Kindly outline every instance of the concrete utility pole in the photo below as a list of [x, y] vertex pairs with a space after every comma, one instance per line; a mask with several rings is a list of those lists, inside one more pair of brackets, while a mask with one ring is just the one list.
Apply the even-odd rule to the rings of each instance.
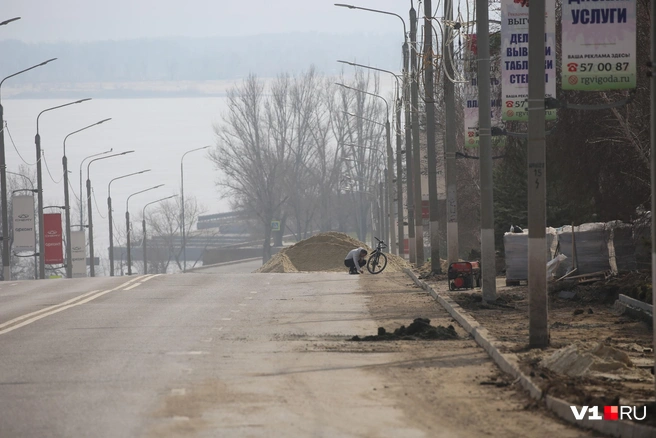
[[478, 58], [477, 71], [478, 83], [479, 129], [481, 208], [481, 253], [482, 287], [483, 300], [488, 301], [496, 301], [496, 280], [494, 230], [493, 195], [492, 157], [491, 150], [491, 120], [490, 81], [489, 29], [488, 5], [487, 0], [477, 0], [477, 36]]
[[531, 0], [529, 11], [529, 82], [528, 111], [529, 115], [528, 134], [528, 223], [529, 230], [528, 243], [529, 328], [529, 346], [535, 348], [541, 348], [549, 345], [548, 312], [546, 272], [547, 257], [546, 252], [546, 163], [545, 140], [545, 62], [544, 58], [545, 48], [545, 0]]
[[431, 0], [424, 0], [424, 69], [426, 120], [427, 146], [428, 166], [428, 184], [430, 225], [431, 257], [431, 272], [441, 274], [439, 242], [439, 227], [437, 185], [437, 160], [435, 142], [435, 118], [434, 85], [433, 51], [432, 12], [432, 4]]
[[[403, 173], [402, 158], [402, 145], [401, 122], [401, 116], [402, 104], [401, 99], [399, 96], [395, 105], [396, 125], [396, 162], [397, 170], [396, 185], [397, 207], [397, 236], [398, 242], [396, 255], [403, 256], [404, 250], [404, 227], [403, 220], [404, 216], [403, 199], [403, 186], [402, 177]], [[401, 91], [397, 84], [397, 94], [402, 92]]]
[[[651, 109], [650, 135], [651, 145], [651, 206], [656, 205], [656, 79], [655, 75], [656, 57], [656, 8], [652, 3], [651, 14], [651, 69], [650, 73], [651, 93], [650, 105]], [[656, 224], [652, 215], [651, 224], [652, 258], [652, 304], [656, 308], [656, 288], [653, 287], [656, 285]], [[653, 323], [652, 327], [656, 327], [656, 312], [653, 315]], [[653, 330], [654, 342], [656, 346], [656, 330]], [[656, 367], [656, 349], [654, 349], [654, 359]]]
[[[452, 62], [453, 46], [451, 29], [450, 25], [445, 25], [444, 37], [443, 60], [445, 72], [444, 89], [445, 109], [445, 139], [447, 202], [446, 209], [447, 253], [448, 263], [458, 262], [459, 256], [457, 210], [457, 196], [456, 163], [455, 155], [456, 149], [455, 106], [454, 85], [451, 79], [455, 76]], [[453, 19], [453, 5], [452, 0], [444, 0], [444, 19], [450, 23]]]
[[405, 134], [406, 176], [406, 199], [408, 215], [408, 250], [410, 263], [416, 263], [416, 245], [415, 224], [414, 183], [412, 152], [412, 147], [411, 112], [410, 105], [409, 56], [409, 46], [406, 41], [403, 48], [404, 68], [403, 97], [405, 112], [404, 118], [405, 120]]
[[418, 105], [417, 60], [417, 43], [416, 39], [417, 29], [417, 17], [415, 8], [411, 6], [410, 13], [410, 17], [411, 73], [411, 82], [412, 126], [413, 172], [414, 180], [413, 184], [415, 215], [415, 262], [416, 266], [422, 266], [424, 262], [423, 227], [422, 206], [421, 181], [421, 156], [419, 136]]

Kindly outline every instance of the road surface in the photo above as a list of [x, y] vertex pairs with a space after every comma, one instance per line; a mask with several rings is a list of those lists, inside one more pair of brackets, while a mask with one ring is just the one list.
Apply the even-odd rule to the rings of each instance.
[[[504, 432], [503, 436], [587, 436], [538, 412], [524, 411], [520, 402], [471, 381], [471, 375], [496, 369], [470, 339], [461, 344], [435, 343], [428, 346], [446, 357], [458, 356], [466, 343], [466, 360], [456, 361], [457, 372], [440, 381], [448, 369], [427, 377], [423, 365], [408, 373], [405, 367], [417, 367], [416, 353], [401, 344], [366, 346], [347, 340], [355, 334], [375, 334], [379, 323], [372, 317], [375, 292], [417, 294], [402, 275], [352, 276], [341, 273], [258, 274], [227, 273], [203, 269], [186, 274], [0, 283], [0, 437], [155, 437], [180, 436], [273, 437], [378, 437], [491, 436], [487, 430]], [[458, 394], [457, 400], [442, 400], [443, 406], [459, 406], [451, 413], [437, 412], [419, 395]], [[386, 314], [400, 310], [388, 303]], [[524, 421], [521, 427], [509, 424]]]

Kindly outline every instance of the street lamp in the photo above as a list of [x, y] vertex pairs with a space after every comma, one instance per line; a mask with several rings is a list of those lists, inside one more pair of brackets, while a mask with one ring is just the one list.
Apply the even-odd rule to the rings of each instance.
[[79, 187], [80, 199], [79, 197], [80, 203], [80, 224], [84, 224], [84, 205], [82, 201], [82, 197], [83, 189], [82, 185], [83, 177], [82, 171], [84, 162], [89, 159], [95, 157], [109, 153], [113, 152], [113, 148], [110, 148], [110, 150], [88, 156], [83, 159], [80, 164], [79, 175]]
[[372, 9], [346, 4], [333, 4], [336, 6], [341, 7], [345, 7], [351, 9], [363, 10], [366, 11], [378, 13], [395, 16], [399, 18], [403, 24], [404, 30], [404, 36], [407, 34], [405, 22], [403, 18], [399, 15], [395, 13], [380, 10]]
[[39, 118], [43, 113], [57, 109], [91, 100], [91, 98], [87, 98], [61, 105], [55, 106], [44, 110], [39, 113], [36, 120], [36, 126], [37, 132], [35, 137], [36, 153], [37, 175], [37, 190], [39, 222], [39, 279], [45, 279], [45, 254], [44, 239], [45, 239], [43, 223], [43, 191], [42, 184], [41, 155], [41, 138], [39, 132]]
[[0, 26], [3, 25], [5, 25], [17, 20], [21, 19], [21, 17], [16, 17], [11, 19], [10, 19], [0, 22]]
[[146, 228], [146, 224], [145, 211], [148, 206], [152, 204], [158, 203], [165, 200], [170, 199], [178, 195], [173, 195], [168, 197], [167, 197], [148, 203], [143, 207], [142, 214], [142, 221], [143, 243], [143, 258], [144, 270], [143, 275], [147, 274], [147, 255], [146, 250], [147, 252]]
[[[94, 249], [93, 232], [92, 207], [91, 198], [90, 166], [93, 162], [114, 157], [125, 155], [134, 152], [134, 150], [128, 151], [94, 159], [89, 162], [87, 166], [87, 178], [86, 182], [87, 196], [88, 220], [89, 249], [90, 263], [90, 276], [95, 277]], [[80, 199], [82, 199], [82, 191], [80, 191]]]
[[[10, 262], [8, 218], [7, 184], [6, 177], [6, 163], [4, 137], [4, 114], [2, 106], [0, 102], [0, 128], [1, 132], [0, 139], [0, 184], [1, 198], [0, 198], [2, 213], [2, 236], [3, 246], [2, 251], [3, 273], [3, 280], [11, 280]], [[0, 89], [5, 80], [39, 67], [57, 59], [53, 58], [3, 78], [0, 82]]]
[[[37, 190], [35, 190], [33, 180], [27, 176], [23, 174], [7, 171], [8, 174], [19, 176], [25, 179], [30, 183], [31, 188], [32, 189], [28, 190], [23, 189], [22, 191], [30, 191], [33, 193], [37, 193]], [[34, 256], [34, 263], [35, 275], [35, 279], [38, 279], [38, 271], [37, 267], [38, 255], [39, 254], [35, 249]], [[34, 230], [35, 237], [36, 239], [36, 220], [35, 222], [35, 226]]]
[[63, 155], [62, 159], [64, 184], [66, 227], [66, 270], [67, 278], [72, 278], [72, 262], [71, 264], [72, 256], [71, 233], [70, 213], [68, 173], [66, 151], [66, 141], [70, 136], [110, 120], [112, 118], [107, 118], [70, 133], [64, 138], [63, 145]]
[[386, 220], [387, 226], [383, 224], [384, 234], [386, 238], [389, 231], [390, 251], [398, 255], [396, 241], [396, 231], [393, 226], [389, 226], [394, 220], [394, 215], [391, 210], [394, 200], [393, 184], [394, 176], [394, 172], [393, 168], [394, 164], [394, 156], [391, 146], [389, 112], [389, 106], [387, 100], [381, 96], [377, 94], [351, 87], [341, 83], [337, 83], [335, 84], [351, 90], [378, 98], [384, 102], [386, 107], [386, 119], [385, 123], [387, 154], [387, 189], [388, 195]]
[[[402, 254], [404, 246], [403, 244], [404, 240], [403, 209], [403, 184], [402, 180], [403, 168], [401, 124], [401, 84], [398, 77], [404, 78], [404, 76], [395, 74], [391, 71], [375, 67], [347, 61], [339, 60], [336, 62], [347, 64], [353, 66], [377, 71], [390, 74], [395, 79], [396, 85], [397, 102], [396, 109], [396, 169], [397, 177], [396, 181], [397, 199], [397, 216], [398, 250], [397, 254]], [[410, 173], [409, 178], [412, 176]]]
[[186, 241], [185, 218], [185, 212], [184, 189], [184, 184], [183, 161], [185, 156], [190, 153], [195, 151], [204, 150], [212, 146], [207, 146], [201, 147], [194, 149], [188, 151], [183, 154], [181, 160], [181, 193], [182, 215], [181, 219], [182, 223], [182, 238], [183, 260], [183, 272], [186, 272]]
[[[414, 192], [417, 188], [413, 178], [413, 154], [412, 139], [410, 100], [409, 96], [410, 88], [408, 79], [409, 65], [409, 54], [408, 35], [405, 21], [400, 15], [385, 11], [366, 8], [345, 4], [334, 4], [337, 6], [394, 16], [400, 19], [403, 25], [404, 42], [402, 47], [403, 61], [403, 97], [405, 125], [406, 165], [406, 170], [407, 174], [406, 181], [408, 224], [409, 258], [411, 263], [416, 261], [416, 246], [423, 242], [423, 236], [417, 236], [415, 232], [415, 209]], [[401, 180], [401, 170], [397, 165], [398, 175], [398, 180]], [[399, 223], [403, 222], [402, 209], [399, 218]], [[397, 119], [400, 125], [400, 115], [397, 111]], [[402, 252], [403, 245], [399, 244], [399, 252]], [[402, 227], [398, 235], [402, 236]], [[401, 199], [401, 191], [397, 196]]]
[[107, 201], [108, 207], [109, 231], [109, 247], [110, 269], [110, 276], [114, 276], [114, 267], [113, 244], [113, 225], [112, 212], [111, 189], [111, 185], [113, 181], [148, 172], [151, 170], [147, 169], [141, 171], [123, 175], [112, 179], [108, 184], [108, 197]]
[[165, 184], [160, 184], [134, 193], [128, 196], [126, 203], [126, 225], [127, 247], [127, 267], [128, 271], [127, 275], [132, 275], [131, 264], [131, 259], [130, 236], [130, 226], [129, 205], [129, 201], [132, 196], [161, 187]]

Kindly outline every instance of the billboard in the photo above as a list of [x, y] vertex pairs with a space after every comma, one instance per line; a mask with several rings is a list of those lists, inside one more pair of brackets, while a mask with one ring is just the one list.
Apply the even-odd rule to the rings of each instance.
[[[501, 55], [503, 112], [502, 117], [504, 121], [528, 121], [528, 55], [529, 1], [516, 3], [512, 0], [501, 0]], [[545, 97], [556, 97], [556, 78], [555, 59], [556, 55], [555, 26], [555, 1], [545, 2]], [[546, 110], [546, 120], [556, 120], [556, 109]]]
[[47, 213], [43, 215], [44, 217], [44, 252], [45, 264], [63, 264], [62, 229], [61, 213]]
[[72, 278], [79, 278], [87, 276], [86, 259], [86, 253], [85, 231], [71, 231], [71, 248]]
[[[479, 145], [479, 119], [478, 96], [478, 81], [476, 77], [473, 77], [464, 84], [464, 96], [465, 106], [464, 111], [465, 133], [465, 147], [477, 148]], [[495, 74], [496, 73], [494, 67], [490, 74], [491, 118], [491, 126], [496, 127], [503, 128], [501, 117], [502, 108], [501, 103], [501, 99], [498, 98], [501, 92], [500, 87], [501, 82]]]
[[562, 88], [569, 90], [600, 91], [618, 89], [632, 89], [636, 87], [636, 0], [618, 0], [611, 3], [591, 2], [579, 2], [579, 0], [565, 0], [562, 7], [562, 55], [561, 62]]
[[34, 199], [33, 195], [19, 195], [12, 197], [13, 240], [13, 250], [15, 253], [24, 252], [36, 252], [35, 231], [35, 216]]

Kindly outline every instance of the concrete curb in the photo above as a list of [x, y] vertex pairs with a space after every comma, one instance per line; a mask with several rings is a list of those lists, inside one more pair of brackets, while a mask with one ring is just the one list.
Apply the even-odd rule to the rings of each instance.
[[242, 263], [258, 260], [261, 260], [261, 257], [256, 257], [254, 258], [244, 259], [227, 262], [218, 263], [214, 264], [201, 266], [196, 268], [188, 269], [187, 268], [187, 273], [205, 269], [207, 269], [215, 267], [225, 266]]
[[[475, 340], [489, 355], [501, 370], [515, 378], [533, 399], [543, 401], [547, 408], [552, 412], [569, 423], [579, 427], [591, 429], [613, 437], [624, 438], [647, 438], [656, 436], [656, 428], [626, 421], [606, 421], [576, 420], [573, 415], [570, 402], [545, 394], [541, 390], [533, 381], [519, 369], [519, 358], [514, 354], [500, 352], [501, 343], [496, 339], [470, 315], [448, 296], [441, 295], [426, 283], [420, 280], [412, 270], [406, 268], [402, 270], [414, 281], [416, 285], [427, 291]], [[579, 405], [577, 409], [582, 409]]]
[[618, 298], [619, 301], [630, 306], [637, 308], [650, 314], [650, 316], [653, 315], [653, 306], [649, 304], [632, 298], [622, 294], [620, 294]]

